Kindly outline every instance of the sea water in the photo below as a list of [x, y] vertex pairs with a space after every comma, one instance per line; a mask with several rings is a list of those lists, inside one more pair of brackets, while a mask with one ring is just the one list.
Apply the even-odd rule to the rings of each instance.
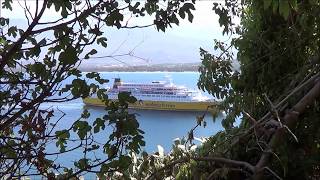
[[[196, 117], [203, 114], [203, 112], [188, 112], [145, 110], [129, 110], [133, 113], [136, 113], [140, 128], [145, 132], [144, 139], [147, 145], [141, 149], [149, 153], [152, 153], [158, 150], [158, 145], [161, 145], [164, 149], [166, 153], [170, 152], [174, 139], [187, 137], [190, 130], [197, 124]], [[149, 83], [153, 81], [158, 81], [165, 80], [166, 75], [172, 78], [174, 84], [178, 85], [182, 85], [190, 89], [197, 90], [197, 82], [199, 77], [199, 73], [193, 72], [104, 72], [100, 74], [102, 77], [111, 80], [106, 86], [112, 86], [113, 80], [115, 78], [120, 78], [124, 82]], [[60, 121], [56, 129], [62, 129], [71, 127], [73, 122], [80, 117], [80, 115], [84, 108], [88, 109], [91, 115], [88, 121], [92, 122], [95, 118], [103, 116], [105, 112], [104, 108], [100, 107], [92, 107], [84, 105], [81, 99], [80, 99], [69, 102], [61, 103], [57, 104], [53, 103], [46, 104], [45, 106], [59, 109], [55, 114], [55, 118], [61, 117], [62, 113], [59, 114], [60, 111], [66, 114]], [[194, 132], [194, 136], [199, 138], [208, 137], [223, 129], [221, 123], [222, 115], [221, 113], [214, 121], [212, 115], [208, 114], [204, 117], [208, 125], [205, 127], [198, 127]], [[63, 156], [57, 157], [56, 161], [68, 167], [71, 167], [75, 161], [80, 159], [82, 154], [81, 149], [64, 154]], [[99, 142], [106, 142], [108, 137], [105, 135], [96, 136]], [[86, 174], [85, 177], [90, 179], [94, 178], [94, 174]], [[54, 144], [49, 144], [50, 149], [56, 149]], [[206, 92], [202, 94], [209, 96]], [[70, 149], [70, 143], [68, 147]]]

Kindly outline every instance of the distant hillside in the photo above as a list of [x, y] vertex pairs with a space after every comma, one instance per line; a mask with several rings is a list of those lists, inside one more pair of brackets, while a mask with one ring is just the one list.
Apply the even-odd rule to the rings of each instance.
[[107, 66], [94, 66], [96, 67], [88, 66], [81, 66], [80, 70], [90, 72], [88, 71], [99, 72], [115, 72], [113, 71], [122, 72], [127, 72], [146, 71], [150, 72], [159, 71], [175, 72], [192, 71], [198, 71], [199, 65], [201, 64], [197, 63], [165, 63], [167, 64], [163, 64], [143, 65], [139, 65], [127, 66], [123, 65]]

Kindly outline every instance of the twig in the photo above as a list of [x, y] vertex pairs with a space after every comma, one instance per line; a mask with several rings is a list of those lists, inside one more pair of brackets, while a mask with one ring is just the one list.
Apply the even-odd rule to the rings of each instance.
[[248, 120], [252, 120], [251, 121], [254, 126], [257, 122], [250, 114], [245, 111], [242, 111], [244, 115], [245, 115], [250, 119]]
[[290, 130], [288, 126], [284, 125], [284, 127], [293, 137], [297, 143], [299, 142], [298, 139], [294, 133]]
[[275, 177], [280, 180], [281, 180], [283, 179], [279, 176], [272, 170], [268, 167], [264, 167], [263, 169], [267, 170], [269, 172]]
[[278, 108], [285, 102], [294, 94], [302, 89], [302, 88], [316, 80], [320, 75], [320, 72], [319, 72], [313, 76], [309, 79], [299, 86], [297, 87], [286, 96], [283, 100], [278, 103], [275, 107]]
[[278, 111], [272, 102], [265, 93], [263, 94], [266, 100], [267, 100], [271, 107], [271, 111], [275, 114], [277, 119], [279, 123], [281, 128], [283, 127], [283, 125], [280, 119]]
[[[310, 105], [314, 102], [314, 100], [320, 97], [320, 80], [316, 80], [315, 84], [303, 98], [296, 104], [293, 107], [290, 111], [286, 113], [283, 119], [284, 120], [284, 124], [289, 127], [294, 127], [297, 122], [298, 122], [298, 118], [299, 114], [303, 113], [307, 108]], [[256, 169], [253, 179], [260, 179], [262, 175], [259, 170], [260, 169], [264, 167], [268, 164], [271, 157], [271, 154], [267, 152], [264, 152], [255, 167]], [[274, 134], [269, 142], [269, 146], [271, 150], [276, 147], [278, 146], [278, 144], [282, 142], [284, 136], [284, 132], [283, 128], [279, 128]]]
[[246, 171], [251, 173], [254, 172], [254, 165], [253, 167], [250, 163], [242, 161], [233, 160], [225, 158], [215, 157], [185, 157], [180, 159], [179, 159], [172, 162], [159, 169], [154, 171], [147, 179], [153, 179], [153, 178], [158, 172], [163, 171], [172, 167], [178, 164], [189, 162], [191, 160], [199, 161], [214, 162], [232, 167], [237, 167], [241, 168]]
[[242, 170], [243, 169], [235, 168], [227, 168], [223, 167], [223, 168], [218, 168], [213, 171], [208, 177], [207, 180], [211, 180], [216, 178], [215, 177], [219, 172], [219, 170], [223, 170], [224, 168], [227, 169], [229, 171], [237, 171], [244, 174], [248, 176], [248, 173], [247, 172]]

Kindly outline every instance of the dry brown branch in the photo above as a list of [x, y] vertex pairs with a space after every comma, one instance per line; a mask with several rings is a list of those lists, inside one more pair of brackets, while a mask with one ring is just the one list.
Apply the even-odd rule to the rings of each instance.
[[269, 172], [275, 177], [280, 180], [281, 180], [283, 179], [272, 170], [268, 167], [264, 167], [264, 171], [265, 170]]
[[[217, 179], [216, 177], [220, 175], [218, 174], [225, 169], [226, 169], [225, 167], [221, 168], [218, 168], [213, 171], [208, 177], [207, 180], [210, 180]], [[245, 171], [241, 169], [237, 168], [227, 168], [227, 170], [229, 172], [231, 171], [235, 172], [239, 172], [243, 174], [249, 175], [248, 172]]]
[[249, 173], [251, 173], [255, 171], [254, 166], [247, 162], [243, 161], [232, 160], [230, 159], [219, 157], [185, 157], [180, 159], [179, 159], [172, 162], [159, 169], [155, 170], [147, 179], [154, 179], [154, 176], [158, 173], [167, 169], [169, 169], [178, 164], [185, 163], [189, 162], [190, 160], [199, 161], [214, 162], [218, 164], [224, 165], [230, 167], [236, 167], [240, 169], [238, 170], [243, 170]]
[[276, 118], [278, 121], [281, 128], [283, 127], [282, 123], [280, 119], [279, 114], [277, 109], [270, 99], [268, 98], [267, 94], [263, 93], [265, 94], [263, 94], [265, 98], [270, 105], [271, 107], [271, 111], [276, 117]]
[[[315, 85], [312, 88], [292, 109], [287, 112], [286, 113], [283, 119], [284, 125], [285, 125], [289, 128], [291, 128], [295, 126], [299, 119], [298, 119], [300, 114], [304, 113], [308, 106], [310, 106], [314, 101], [314, 100], [319, 98], [320, 96], [320, 83], [319, 74], [318, 72], [317, 77], [313, 77]], [[253, 179], [260, 179], [262, 178], [262, 174], [261, 169], [267, 165], [271, 159], [271, 154], [267, 152], [264, 152], [255, 167], [255, 175], [254, 173]], [[286, 129], [284, 128], [279, 128], [272, 137], [269, 143], [270, 150], [271, 150], [277, 147], [284, 140]]]
[[244, 115], [246, 115], [249, 119], [254, 126], [257, 122], [250, 114], [245, 111], [242, 111]]
[[[274, 107], [277, 109], [285, 110], [282, 108], [280, 108], [283, 105], [287, 102], [290, 97], [299, 92], [307, 86], [309, 86], [311, 83], [316, 81], [320, 76], [320, 72], [318, 72], [307, 80], [294, 89], [282, 100]], [[245, 133], [238, 137], [240, 139], [244, 139], [249, 136], [250, 136], [254, 129], [261, 126], [261, 127], [266, 124], [270, 123], [270, 118], [269, 118], [271, 114], [272, 113], [268, 112], [261, 118], [257, 121], [257, 123], [250, 127]], [[236, 141], [231, 144], [230, 148], [234, 146], [234, 145], [238, 143], [238, 141]], [[295, 113], [294, 111], [291, 113]], [[226, 150], [225, 152], [227, 152]]]

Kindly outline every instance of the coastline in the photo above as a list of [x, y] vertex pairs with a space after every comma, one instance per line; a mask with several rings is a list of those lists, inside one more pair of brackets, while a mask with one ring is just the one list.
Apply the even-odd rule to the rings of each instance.
[[167, 64], [163, 64], [143, 65], [123, 66], [119, 65], [115, 66], [92, 66], [84, 65], [79, 67], [80, 70], [84, 72], [198, 72], [198, 69], [200, 65], [200, 63], [165, 63]]

